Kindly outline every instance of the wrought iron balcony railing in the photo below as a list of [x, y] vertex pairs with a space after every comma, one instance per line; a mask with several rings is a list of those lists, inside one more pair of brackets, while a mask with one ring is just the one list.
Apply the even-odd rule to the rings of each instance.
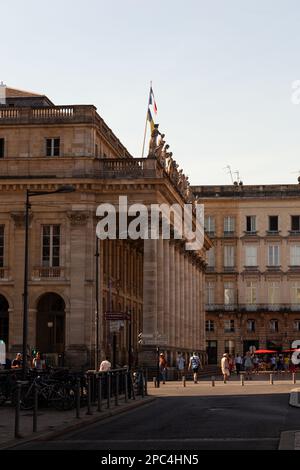
[[205, 308], [207, 312], [234, 312], [238, 313], [253, 312], [259, 312], [257, 313], [266, 312], [300, 312], [300, 304], [293, 303], [287, 304], [259, 304], [261, 303], [255, 304], [240, 304], [235, 303], [231, 304], [206, 304]]

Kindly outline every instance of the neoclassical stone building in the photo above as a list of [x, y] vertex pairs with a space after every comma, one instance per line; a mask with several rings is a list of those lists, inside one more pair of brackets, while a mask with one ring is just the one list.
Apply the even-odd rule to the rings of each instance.
[[231, 353], [245, 353], [251, 347], [280, 350], [290, 348], [293, 341], [300, 338], [300, 185], [274, 185], [246, 186], [237, 184], [232, 186], [205, 186], [193, 187], [194, 192], [205, 203], [206, 231], [215, 246], [208, 252], [208, 266], [206, 272], [206, 324], [207, 350], [210, 363], [218, 363], [224, 351]]
[[[99, 256], [95, 256], [96, 250], [96, 210], [99, 204], [106, 202], [117, 204], [120, 195], [126, 195], [129, 203], [162, 203], [183, 205], [185, 200], [177, 185], [157, 158], [134, 159], [91, 105], [56, 106], [45, 96], [6, 88], [6, 105], [0, 106], [0, 336], [7, 344], [10, 356], [22, 348], [24, 257], [24, 207], [26, 190], [53, 191], [66, 184], [75, 186], [76, 191], [72, 193], [31, 197], [29, 253], [29, 319], [28, 348], [38, 348], [55, 363], [60, 356], [66, 365], [91, 367], [95, 365], [95, 353], [114, 355], [115, 363], [126, 364], [128, 360], [151, 363], [158, 333], [160, 346], [167, 354], [171, 364], [177, 351], [188, 353], [194, 349], [205, 352], [204, 281], [205, 251], [211, 244], [206, 236], [204, 248], [197, 252], [186, 252], [181, 240], [107, 240], [99, 242]], [[124, 320], [113, 324], [104, 312], [118, 312], [124, 315]], [[146, 339], [143, 345], [138, 344], [138, 336], [141, 331]], [[99, 341], [96, 346], [96, 324], [98, 328]], [[96, 296], [97, 291], [99, 299], [97, 311]], [[96, 262], [99, 269], [96, 277]]]

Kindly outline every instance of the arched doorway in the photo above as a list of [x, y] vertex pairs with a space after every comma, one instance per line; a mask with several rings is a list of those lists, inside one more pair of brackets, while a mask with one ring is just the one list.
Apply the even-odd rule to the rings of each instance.
[[8, 309], [9, 311], [9, 306], [8, 302], [4, 296], [0, 294], [0, 340], [4, 341], [6, 345], [6, 349], [8, 349], [9, 333], [9, 314]]
[[37, 317], [36, 340], [36, 348], [43, 353], [63, 353], [65, 348], [65, 302], [58, 294], [52, 293], [47, 293], [42, 296], [39, 301], [37, 307]]

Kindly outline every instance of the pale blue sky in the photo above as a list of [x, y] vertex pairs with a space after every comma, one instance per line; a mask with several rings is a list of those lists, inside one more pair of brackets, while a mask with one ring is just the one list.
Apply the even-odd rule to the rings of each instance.
[[193, 184], [230, 184], [230, 179], [223, 168], [230, 163], [233, 170], [238, 169], [245, 184], [296, 182], [297, 174], [291, 173], [300, 169], [300, 106], [291, 104], [292, 82], [300, 79], [300, 2], [296, 0], [159, 0], [85, 0], [53, 0], [49, 1], [15, 0], [1, 3], [1, 46], [0, 79], [10, 86], [45, 93], [57, 104], [95, 104], [100, 114], [134, 156], [140, 156], [150, 80], [152, 80], [159, 112], [158, 120], [175, 158], [189, 176]]

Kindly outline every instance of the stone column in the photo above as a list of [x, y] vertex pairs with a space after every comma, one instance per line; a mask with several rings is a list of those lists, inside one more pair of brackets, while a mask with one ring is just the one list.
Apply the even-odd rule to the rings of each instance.
[[179, 344], [180, 348], [184, 348], [186, 343], [186, 316], [185, 293], [185, 259], [184, 254], [181, 249], [179, 253], [180, 273], [180, 342]]
[[169, 240], [164, 240], [163, 248], [164, 252], [164, 264], [163, 268], [164, 275], [163, 273], [164, 281], [164, 294], [163, 292], [164, 300], [164, 334], [166, 334], [168, 341], [168, 345], [171, 345], [170, 322], [170, 245]]
[[70, 232], [70, 297], [71, 313], [70, 317], [71, 325], [69, 329], [69, 339], [70, 343], [66, 345], [67, 362], [72, 366], [79, 366], [86, 363], [87, 357], [86, 324], [86, 310], [89, 306], [86, 305], [86, 292], [85, 288], [86, 274], [86, 234], [87, 230], [86, 225], [89, 217], [89, 213], [84, 211], [72, 211], [67, 214], [70, 220], [71, 229]]
[[157, 330], [159, 334], [165, 334], [164, 327], [164, 297], [166, 294], [164, 287], [164, 240], [161, 238], [156, 241], [157, 243], [157, 288], [156, 292], [157, 298]]
[[178, 247], [175, 251], [175, 304], [175, 348], [181, 347], [180, 346], [180, 342], [181, 344], [180, 338], [182, 333], [180, 330], [180, 313], [181, 315], [180, 306], [180, 291], [181, 293], [180, 284], [180, 279], [181, 281], [180, 272], [180, 253]]
[[189, 317], [190, 311], [190, 293], [189, 288], [190, 290], [189, 279], [189, 274], [188, 257], [185, 255], [183, 259], [184, 267], [184, 288], [185, 292], [184, 313], [184, 341], [183, 348], [186, 350], [189, 346], [189, 338], [191, 333], [190, 326], [190, 321]]
[[170, 333], [170, 339], [169, 343], [173, 348], [176, 344], [175, 333], [175, 326], [176, 318], [175, 314], [176, 310], [175, 303], [175, 295], [176, 291], [175, 280], [175, 248], [173, 240], [172, 242], [169, 242], [169, 298], [170, 300], [169, 305], [170, 321], [169, 325]]
[[143, 334], [154, 334], [157, 330], [157, 260], [157, 240], [148, 239], [150, 240], [144, 240], [144, 258], [143, 281], [144, 304], [143, 305]]

